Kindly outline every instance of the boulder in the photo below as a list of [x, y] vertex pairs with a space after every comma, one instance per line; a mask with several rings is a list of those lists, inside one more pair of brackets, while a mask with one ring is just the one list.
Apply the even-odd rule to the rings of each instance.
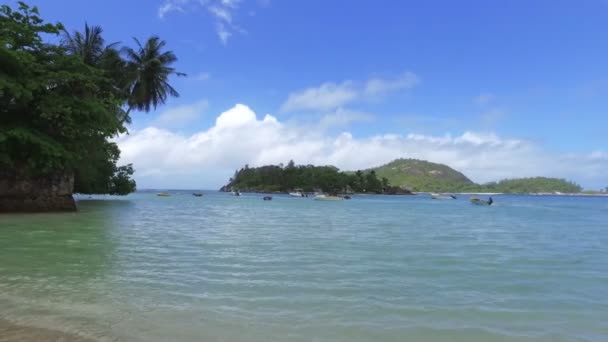
[[74, 175], [72, 172], [62, 171], [42, 176], [29, 176], [21, 172], [13, 171], [0, 171], [0, 212], [41, 212], [64, 211], [76, 211], [76, 204], [72, 196], [74, 185]]

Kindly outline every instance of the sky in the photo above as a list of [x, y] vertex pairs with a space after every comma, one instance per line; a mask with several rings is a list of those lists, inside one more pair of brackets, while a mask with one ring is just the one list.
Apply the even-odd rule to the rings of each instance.
[[133, 113], [129, 134], [115, 138], [122, 151], [121, 163], [133, 163], [139, 188], [165, 188], [216, 189], [240, 167], [284, 163], [334, 165], [346, 171], [374, 167], [396, 158], [415, 158], [448, 164], [478, 183], [517, 177], [547, 176], [571, 179], [592, 190], [608, 186], [608, 0], [505, 0], [419, 1], [375, 0], [132, 0], [126, 1], [32, 0], [47, 21], [60, 21], [70, 30], [83, 28], [85, 22], [103, 26], [106, 41], [133, 46], [132, 36], [143, 40], [152, 35], [161, 36], [180, 59], [174, 66], [189, 77], [170, 79], [181, 95], [149, 113]]

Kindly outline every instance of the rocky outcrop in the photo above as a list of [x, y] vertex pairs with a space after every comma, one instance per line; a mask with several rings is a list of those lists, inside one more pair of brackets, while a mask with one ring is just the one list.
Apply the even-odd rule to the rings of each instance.
[[63, 211], [76, 211], [76, 205], [72, 195], [74, 184], [74, 175], [70, 172], [57, 172], [49, 175], [32, 177], [20, 172], [10, 171], [0, 171], [0, 212], [40, 212]]

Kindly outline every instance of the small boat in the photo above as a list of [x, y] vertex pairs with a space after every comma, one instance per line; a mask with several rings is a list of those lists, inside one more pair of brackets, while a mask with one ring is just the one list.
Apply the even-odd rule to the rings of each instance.
[[235, 196], [240, 196], [240, 192], [238, 190], [234, 190], [233, 192], [232, 190], [232, 195]]
[[351, 196], [347, 195], [343, 196], [342, 197], [346, 200], [350, 200], [351, 198]]
[[294, 191], [290, 192], [289, 193], [290, 196], [295, 197], [307, 197], [303, 191], [299, 189], [295, 189]]
[[158, 193], [157, 196], [162, 197], [167, 197], [172, 196], [168, 193]]
[[322, 194], [318, 195], [316, 195], [314, 199], [316, 200], [327, 201], [339, 201], [344, 200], [344, 197], [337, 196], [333, 196]]
[[477, 205], [492, 205], [493, 201], [492, 197], [488, 197], [490, 198], [487, 200], [483, 200], [475, 197], [471, 197], [470, 200], [471, 203]]
[[457, 199], [456, 195], [448, 194], [430, 193], [432, 199], [447, 200]]
[[204, 195], [201, 193], [192, 193], [192, 195], [196, 197], [200, 197]]
[[264, 201], [268, 201], [272, 200], [272, 196], [264, 196], [263, 199]]

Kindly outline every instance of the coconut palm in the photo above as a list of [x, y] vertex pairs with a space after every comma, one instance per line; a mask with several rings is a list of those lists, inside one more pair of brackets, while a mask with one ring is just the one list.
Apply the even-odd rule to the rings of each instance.
[[101, 62], [102, 57], [107, 49], [111, 49], [117, 44], [115, 43], [106, 46], [105, 41], [102, 36], [103, 30], [100, 26], [89, 26], [86, 22], [84, 32], [75, 31], [71, 34], [66, 30], [63, 32], [62, 45], [67, 49], [69, 53], [80, 56], [87, 65], [98, 66]]
[[123, 50], [127, 59], [127, 69], [129, 73], [128, 104], [127, 116], [132, 109], [148, 112], [166, 101], [169, 96], [178, 97], [179, 93], [169, 84], [169, 77], [173, 75], [178, 76], [185, 76], [185, 74], [177, 71], [171, 65], [178, 60], [173, 51], [162, 51], [167, 43], [156, 36], [152, 36], [143, 45], [135, 37], [134, 40], [137, 45], [137, 50], [128, 47]]

